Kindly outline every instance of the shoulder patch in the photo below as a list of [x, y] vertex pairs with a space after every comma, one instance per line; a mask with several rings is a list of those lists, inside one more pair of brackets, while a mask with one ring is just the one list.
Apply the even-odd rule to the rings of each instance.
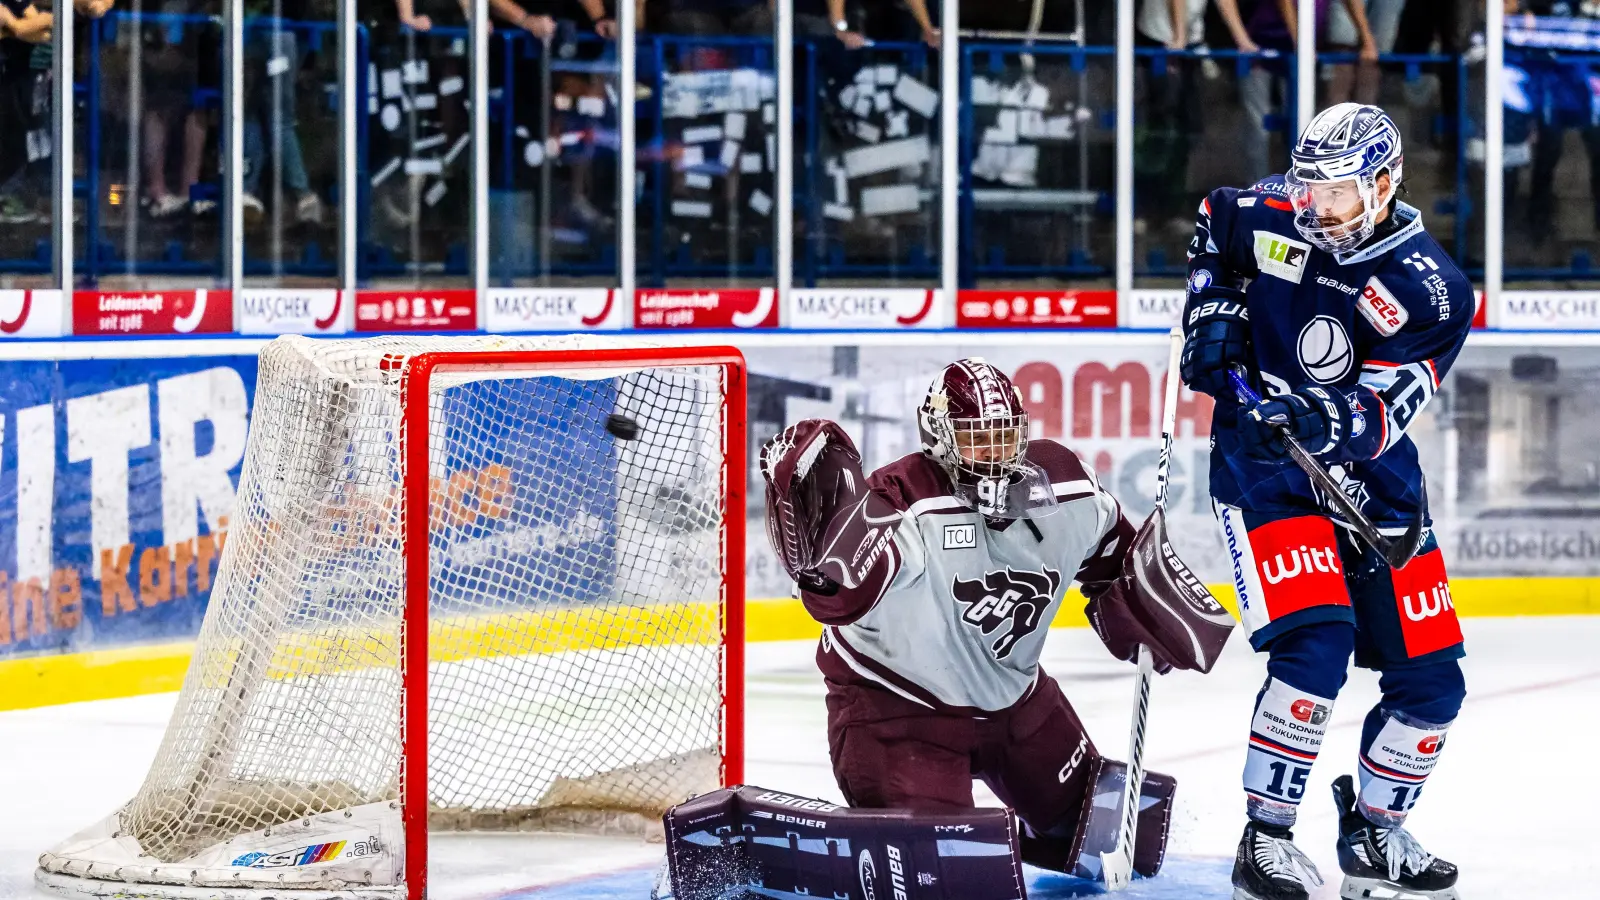
[[1399, 332], [1409, 319], [1409, 314], [1375, 274], [1364, 287], [1357, 301], [1357, 309], [1382, 336], [1389, 337]]
[[1271, 275], [1295, 284], [1301, 283], [1311, 249], [1309, 244], [1271, 232], [1256, 230], [1254, 234], [1254, 255], [1261, 275]]
[[1255, 205], [1258, 198], [1254, 196], [1239, 196], [1236, 201], [1238, 207], [1250, 207]]

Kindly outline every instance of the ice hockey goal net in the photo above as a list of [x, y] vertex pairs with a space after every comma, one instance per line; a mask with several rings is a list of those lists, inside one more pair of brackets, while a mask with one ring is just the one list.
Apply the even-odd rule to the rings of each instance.
[[198, 897], [303, 889], [324, 897], [421, 897], [427, 878], [427, 830], [643, 830], [672, 804], [742, 778], [742, 596], [745, 460], [743, 360], [735, 349], [645, 347], [591, 338], [390, 338], [320, 341], [290, 336], [264, 348], [237, 507], [194, 657], [154, 765], [136, 796], [116, 813], [40, 857], [39, 883], [73, 894]]

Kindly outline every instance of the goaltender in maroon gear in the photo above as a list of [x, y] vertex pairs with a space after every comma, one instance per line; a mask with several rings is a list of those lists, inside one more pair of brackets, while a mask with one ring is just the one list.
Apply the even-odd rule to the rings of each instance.
[[[1171, 551], [1163, 528], [1137, 529], [1074, 453], [1052, 440], [1031, 440], [1021, 396], [1005, 373], [976, 357], [950, 364], [935, 378], [917, 414], [922, 449], [864, 477], [858, 452], [837, 423], [808, 419], [785, 430], [762, 450], [769, 535], [808, 612], [825, 626], [816, 659], [826, 681], [830, 756], [838, 785], [850, 806], [942, 813], [974, 807], [972, 780], [979, 777], [1023, 821], [1023, 858], [1065, 871], [1092, 856], [1084, 842], [1093, 793], [1120, 792], [1120, 763], [1103, 759], [1060, 687], [1038, 664], [1045, 636], [1071, 582], [1081, 582], [1090, 622], [1114, 657], [1133, 662], [1140, 644], [1150, 647], [1159, 672], [1177, 668], [1210, 670], [1233, 622]], [[1142, 809], [1136, 871], [1153, 875], [1163, 854], [1173, 781], [1151, 772]]]

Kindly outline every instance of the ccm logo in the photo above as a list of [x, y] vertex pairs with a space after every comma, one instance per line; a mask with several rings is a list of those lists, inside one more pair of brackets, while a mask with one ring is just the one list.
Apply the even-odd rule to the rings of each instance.
[[1328, 708], [1307, 699], [1298, 699], [1291, 705], [1290, 712], [1297, 720], [1314, 725], [1322, 725], [1326, 723], [1330, 712]]
[[970, 549], [976, 547], [976, 524], [944, 525], [943, 534], [943, 549], [947, 550], [958, 549]]

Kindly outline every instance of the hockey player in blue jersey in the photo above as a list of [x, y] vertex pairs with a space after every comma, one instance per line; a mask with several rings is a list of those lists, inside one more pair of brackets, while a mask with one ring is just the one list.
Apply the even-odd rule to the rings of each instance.
[[[1430, 532], [1412, 561], [1396, 570], [1355, 535], [1288, 456], [1278, 429], [1286, 428], [1384, 534], [1400, 534], [1427, 506], [1417, 449], [1405, 432], [1436, 392], [1463, 345], [1475, 310], [1472, 286], [1424, 229], [1419, 211], [1396, 198], [1402, 175], [1401, 139], [1393, 121], [1378, 107], [1345, 103], [1316, 115], [1293, 149], [1291, 170], [1246, 189], [1215, 189], [1199, 207], [1184, 315], [1183, 381], [1215, 399], [1210, 484], [1232, 563], [1241, 616], [1255, 650], [1268, 653], [1268, 678], [1256, 702], [1243, 778], [1249, 816], [1232, 877], [1237, 900], [1302, 900], [1322, 881], [1313, 864], [1293, 843], [1291, 829], [1352, 654], [1358, 666], [1379, 671], [1382, 698], [1365, 719], [1356, 781], [1345, 775], [1333, 783], [1340, 819], [1337, 855], [1345, 876], [1342, 898], [1454, 899], [1457, 867], [1428, 853], [1402, 826], [1420, 794], [1465, 696], [1462, 640], [1438, 544]], [[1262, 400], [1249, 405], [1237, 399], [1227, 373], [1235, 363], [1249, 371]]]

